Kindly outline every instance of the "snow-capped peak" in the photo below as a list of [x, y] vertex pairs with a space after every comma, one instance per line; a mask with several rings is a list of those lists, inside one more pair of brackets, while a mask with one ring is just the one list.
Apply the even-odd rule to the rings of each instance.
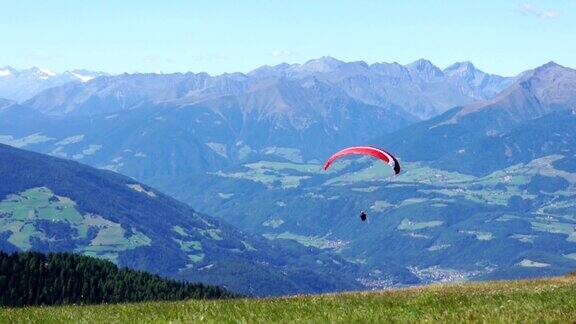
[[51, 71], [44, 68], [37, 67], [33, 67], [33, 68], [26, 70], [20, 72], [23, 72], [29, 75], [34, 75], [34, 77], [36, 77], [41, 80], [47, 80], [51, 78], [56, 76], [57, 74]]
[[94, 76], [83, 75], [75, 72], [71, 72], [72, 75], [78, 79], [83, 83], [87, 82], [95, 78], [94, 77]]
[[310, 60], [304, 64], [297, 68], [304, 71], [315, 72], [328, 72], [333, 70], [343, 64], [345, 63], [330, 56], [326, 56], [316, 59]]
[[465, 62], [457, 62], [449, 66], [445, 69], [444, 68], [444, 73], [451, 74], [463, 74], [479, 72], [472, 63], [468, 61], [463, 61]]
[[51, 71], [44, 68], [39, 67], [38, 69], [37, 67], [37, 71], [40, 73], [50, 77], [56, 76], [56, 73]]
[[6, 77], [11, 75], [13, 73], [8, 69], [0, 69], [0, 77]]
[[443, 77], [444, 75], [442, 71], [430, 61], [425, 59], [420, 59], [416, 61], [405, 66], [424, 80], [430, 81], [434, 79]]

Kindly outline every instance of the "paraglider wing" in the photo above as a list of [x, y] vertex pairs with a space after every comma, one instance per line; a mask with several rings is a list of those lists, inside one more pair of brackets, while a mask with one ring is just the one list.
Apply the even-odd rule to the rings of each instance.
[[332, 164], [336, 160], [341, 157], [353, 154], [370, 155], [381, 160], [382, 160], [392, 166], [393, 166], [395, 174], [400, 174], [400, 165], [397, 159], [393, 156], [387, 152], [381, 149], [373, 147], [365, 146], [359, 146], [357, 147], [350, 147], [342, 150], [336, 153], [329, 158], [326, 162], [324, 166], [324, 170], [327, 170]]

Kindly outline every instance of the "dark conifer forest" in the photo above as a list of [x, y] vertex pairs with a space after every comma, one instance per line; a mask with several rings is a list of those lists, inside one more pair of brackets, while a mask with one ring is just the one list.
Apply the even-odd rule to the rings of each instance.
[[0, 305], [7, 306], [82, 304], [111, 303], [166, 300], [231, 298], [235, 295], [219, 287], [168, 280], [149, 273], [119, 268], [111, 262], [90, 257], [67, 253], [53, 253], [46, 255], [34, 252], [7, 254], [0, 251]]

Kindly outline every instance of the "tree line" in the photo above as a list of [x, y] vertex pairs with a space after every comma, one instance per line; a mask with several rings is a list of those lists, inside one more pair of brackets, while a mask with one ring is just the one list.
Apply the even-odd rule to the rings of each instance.
[[120, 269], [112, 262], [91, 257], [68, 253], [53, 253], [46, 255], [35, 252], [31, 252], [8, 254], [0, 251], [0, 305], [7, 306], [83, 304], [133, 302], [166, 300], [234, 298], [238, 296], [220, 287], [194, 283], [190, 283], [167, 279], [149, 273], [127, 269]]

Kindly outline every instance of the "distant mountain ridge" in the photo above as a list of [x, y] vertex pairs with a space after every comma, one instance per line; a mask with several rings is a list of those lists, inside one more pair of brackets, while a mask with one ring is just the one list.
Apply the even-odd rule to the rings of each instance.
[[[205, 99], [239, 94], [272, 82], [281, 82], [286, 79], [303, 84], [318, 79], [340, 89], [353, 98], [370, 105], [402, 107], [409, 114], [421, 119], [425, 119], [458, 105], [492, 97], [509, 84], [513, 78], [503, 77], [482, 72], [468, 62], [454, 64], [443, 71], [429, 61], [421, 59], [410, 64], [386, 63], [344, 62], [331, 57], [321, 57], [302, 64], [281, 64], [274, 66], [262, 66], [248, 73], [230, 73], [214, 76], [203, 73], [183, 73], [161, 74], [150, 73], [123, 74], [100, 80], [97, 84], [86, 86], [79, 85], [54, 90], [31, 102], [31, 106], [43, 106], [44, 111], [51, 114], [67, 114], [74, 110], [72, 106], [85, 105], [87, 101], [104, 104], [119, 103], [123, 109], [133, 108], [145, 102], [157, 103], [183, 99], [188, 102], [197, 102]], [[21, 101], [52, 87], [56, 87], [74, 81], [86, 82], [105, 74], [85, 71], [70, 71], [59, 75], [43, 69], [34, 69], [19, 71], [6, 67], [0, 75], [0, 97]], [[43, 81], [41, 85], [20, 89], [32, 78], [36, 83]], [[97, 114], [107, 111], [104, 109], [88, 113]], [[13, 95], [18, 90], [26, 94]], [[463, 71], [457, 66], [466, 66]]]
[[[168, 179], [173, 176], [217, 170], [260, 154], [272, 154], [280, 157], [305, 161], [320, 159], [338, 147], [364, 142], [400, 129], [423, 118], [427, 118], [452, 107], [489, 97], [505, 86], [511, 79], [485, 74], [466, 62], [461, 69], [454, 66], [443, 71], [425, 59], [405, 66], [395, 63], [344, 62], [330, 57], [324, 57], [301, 64], [285, 64], [261, 67], [247, 74], [235, 73], [211, 76], [206, 73], [140, 74], [126, 74], [98, 77], [87, 82], [72, 82], [45, 90], [20, 105], [34, 111], [18, 115], [17, 108], [5, 113], [4, 121], [0, 121], [0, 141], [20, 145], [62, 157], [71, 157], [95, 166], [109, 168], [142, 179], [143, 174]], [[83, 148], [77, 142], [66, 146], [56, 145], [68, 137], [81, 137]], [[177, 152], [164, 154], [175, 148], [168, 142], [180, 142]], [[147, 156], [160, 157], [153, 163], [145, 162]], [[132, 150], [138, 157], [126, 156]], [[20, 126], [14, 125], [17, 118]]]
[[516, 81], [513, 85], [492, 99], [467, 105], [457, 114], [456, 118], [460, 118], [465, 115], [479, 111], [491, 109], [493, 107], [503, 109], [507, 106], [516, 105], [525, 110], [516, 109], [514, 112], [509, 112], [511, 117], [514, 113], [519, 121], [539, 117], [562, 107], [576, 107], [576, 70], [564, 67], [554, 62], [550, 62], [535, 69], [524, 72]]
[[16, 101], [21, 102], [30, 98], [42, 91], [46, 89], [62, 85], [71, 82], [86, 82], [96, 77], [106, 74], [102, 72], [96, 72], [84, 70], [78, 70], [66, 71], [62, 73], [56, 73], [43, 68], [36, 67], [20, 70], [15, 69], [9, 66], [0, 68], [0, 98], [10, 99]]
[[[563, 123], [550, 123], [552, 117], [546, 118], [550, 113], [558, 118], [563, 114], [576, 113], [576, 70], [550, 62], [535, 69], [525, 72], [511, 85], [496, 97], [488, 100], [475, 102], [446, 112], [442, 115], [414, 125], [374, 141], [384, 143], [407, 161], [432, 161], [438, 166], [472, 174], [481, 174], [499, 169], [517, 162], [525, 162], [538, 156], [523, 150], [522, 147], [534, 144], [516, 138], [518, 142], [502, 145], [501, 149], [493, 150], [495, 146], [519, 131], [525, 123], [532, 123], [535, 129], [549, 130], [563, 127]], [[566, 135], [564, 142], [565, 150], [571, 150], [571, 135]], [[547, 142], [556, 143], [557, 139], [547, 138], [540, 138], [536, 140], [543, 145]], [[483, 159], [477, 158], [488, 153], [489, 158]]]
[[274, 66], [263, 66], [247, 74], [259, 78], [282, 77], [297, 79], [314, 77], [329, 81], [336, 84], [354, 98], [371, 104], [382, 105], [390, 104], [402, 107], [410, 113], [420, 118], [425, 119], [466, 102], [491, 98], [510, 84], [513, 78], [494, 75], [485, 73], [479, 70], [470, 62], [456, 63], [443, 70], [424, 58], [406, 65], [401, 65], [397, 63], [375, 63], [370, 65], [362, 61], [356, 62], [345, 62], [329, 57], [323, 57], [301, 64], [282, 64]]
[[492, 98], [502, 91], [504, 88], [512, 83], [513, 79], [485, 73], [479, 70], [470, 62], [466, 61], [453, 64], [443, 70], [443, 74], [450, 80], [449, 82], [455, 85], [465, 94], [471, 97], [479, 99], [487, 99]]
[[14, 101], [0, 98], [0, 110], [6, 109], [16, 104]]

